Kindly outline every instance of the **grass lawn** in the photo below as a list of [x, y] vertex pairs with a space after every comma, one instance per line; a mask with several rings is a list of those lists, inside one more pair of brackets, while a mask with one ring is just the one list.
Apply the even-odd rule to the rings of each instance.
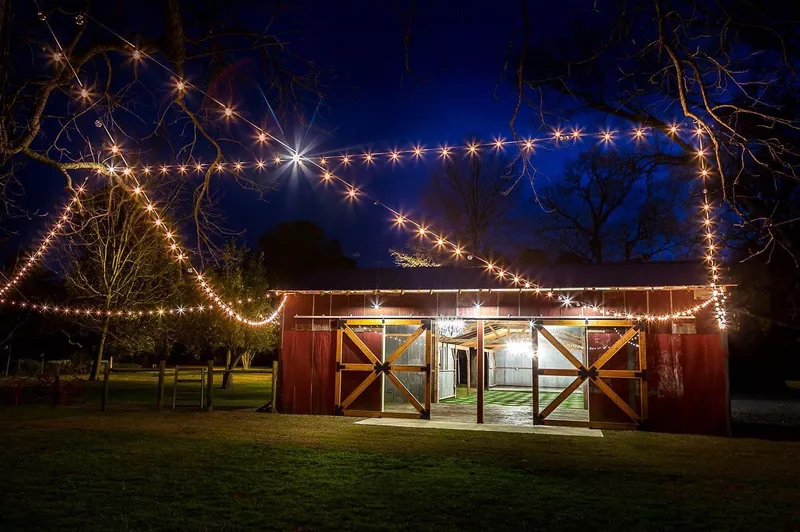
[[88, 412], [83, 408], [0, 407], [0, 445], [3, 493], [0, 497], [0, 530], [30, 529], [133, 530], [152, 529], [221, 530], [441, 530], [686, 529], [796, 530], [800, 528], [799, 443], [607, 431], [603, 439], [359, 426], [351, 418], [272, 415], [243, 412], [204, 413], [135, 411]]
[[[223, 367], [215, 368], [214, 408], [218, 409], [255, 408], [266, 404], [271, 398], [271, 374], [249, 374], [241, 371], [235, 374], [233, 388], [226, 390], [221, 389]], [[111, 373], [109, 381], [109, 393], [108, 410], [115, 410], [148, 407], [155, 408], [157, 389], [157, 372], [151, 373]], [[95, 407], [99, 409], [102, 390], [102, 378], [98, 381], [81, 383], [75, 402], [87, 408]], [[178, 405], [189, 406], [199, 409], [200, 383], [180, 383]], [[174, 369], [167, 367], [165, 378], [164, 404], [166, 409], [172, 409]], [[180, 370], [180, 379], [200, 379], [199, 370]]]

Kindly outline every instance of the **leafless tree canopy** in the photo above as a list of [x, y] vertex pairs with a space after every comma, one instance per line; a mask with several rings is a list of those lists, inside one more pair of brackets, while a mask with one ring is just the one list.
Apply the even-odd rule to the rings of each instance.
[[492, 238], [498, 238], [507, 227], [509, 212], [513, 205], [507, 193], [513, 181], [513, 167], [509, 162], [501, 158], [473, 156], [467, 159], [448, 161], [443, 168], [432, 175], [429, 188], [423, 201], [427, 204], [428, 211], [439, 217], [441, 226], [445, 228], [456, 241], [471, 251], [482, 254], [497, 248], [497, 242], [493, 242]]
[[[23, 177], [35, 175], [38, 164], [60, 171], [68, 188], [72, 186], [72, 172], [84, 170], [105, 172], [108, 164], [146, 164], [155, 155], [189, 162], [202, 157], [206, 170], [194, 185], [191, 207], [199, 250], [214, 248], [213, 235], [227, 234], [213, 213], [218, 181], [231, 178], [214, 172], [211, 165], [226, 161], [226, 152], [247, 150], [230, 121], [221, 120], [220, 108], [199, 93], [175, 89], [178, 79], [185, 79], [208, 92], [210, 98], [232, 104], [243, 89], [242, 80], [257, 80], [279, 118], [289, 113], [299, 113], [305, 98], [318, 98], [318, 72], [313, 63], [293, 55], [278, 28], [288, 5], [269, 1], [240, 10], [230, 2], [185, 2], [174, 0], [140, 3], [141, 12], [161, 14], [160, 26], [149, 19], [141, 29], [120, 24], [120, 14], [112, 4], [75, 4], [53, 7], [42, 1], [43, 12], [37, 16], [32, 4], [4, 0], [0, 2], [0, 86], [0, 197], [7, 212], [14, 208], [13, 185], [31, 186]], [[271, 185], [242, 171], [232, 176], [241, 185], [260, 192]], [[148, 60], [140, 62], [131, 57], [135, 47], [173, 70], [174, 78]], [[122, 145], [125, 159], [109, 156], [110, 136]], [[104, 23], [123, 34], [132, 47], [101, 27]], [[64, 51], [58, 48], [47, 27], [55, 29]], [[85, 88], [90, 96], [81, 98], [80, 89]]]
[[546, 244], [538, 247], [568, 253], [585, 261], [596, 263], [614, 261], [645, 260], [679, 256], [681, 251], [689, 248], [691, 231], [685, 222], [686, 210], [681, 200], [689, 197], [685, 192], [686, 182], [671, 174], [667, 175], [657, 173], [657, 166], [651, 158], [615, 152], [602, 153], [595, 150], [583, 154], [567, 165], [565, 172], [555, 183], [540, 186], [538, 198], [542, 208], [536, 209], [532, 229]]
[[[178, 298], [182, 273], [179, 267], [167, 254], [162, 233], [153, 223], [150, 216], [124, 188], [113, 181], [93, 188], [80, 203], [79, 211], [73, 216], [66, 242], [59, 249], [59, 261], [68, 291], [77, 304], [86, 304], [103, 310], [140, 308], [144, 306], [160, 305]], [[140, 324], [122, 321], [111, 324], [111, 318], [107, 313], [93, 323], [89, 317], [82, 317], [82, 325], [95, 327], [100, 336], [100, 342], [91, 378], [95, 378], [109, 336], [119, 344], [126, 344], [132, 337], [145, 344], [154, 336], [138, 329]], [[148, 345], [141, 345], [140, 349], [147, 349]], [[176, 187], [164, 187], [174, 191]]]
[[[507, 69], [518, 88], [518, 111], [526, 104], [534, 109], [542, 122], [553, 123], [583, 113], [599, 113], [633, 124], [667, 129], [673, 120], [689, 119], [699, 124], [707, 134], [706, 141], [719, 173], [714, 175], [712, 193], [724, 199], [749, 230], [758, 234], [759, 247], [751, 250], [755, 254], [780, 248], [795, 256], [799, 251], [794, 229], [800, 217], [797, 207], [800, 159], [798, 155], [798, 82], [800, 6], [795, 2], [736, 0], [650, 0], [588, 3], [576, 12], [573, 25], [562, 32], [562, 38], [539, 41], [526, 23], [521, 37], [512, 42], [512, 54]], [[677, 141], [685, 150], [681, 157], [689, 163], [696, 144], [689, 131], [683, 130]], [[522, 1], [522, 15], [532, 15]], [[513, 114], [512, 127], [519, 115]]]

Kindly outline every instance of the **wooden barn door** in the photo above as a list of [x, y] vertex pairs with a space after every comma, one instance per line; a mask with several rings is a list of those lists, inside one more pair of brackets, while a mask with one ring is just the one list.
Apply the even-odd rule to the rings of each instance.
[[[336, 341], [336, 360], [334, 408], [337, 415], [364, 417], [430, 418], [432, 339], [430, 320], [390, 319], [348, 319], [338, 321]], [[388, 411], [383, 407], [384, 389], [388, 384], [398, 391], [410, 407], [405, 411]], [[402, 343], [390, 352], [386, 352], [386, 328], [397, 326], [410, 326], [411, 331]], [[424, 364], [414, 365], [397, 363], [418, 340], [424, 341]], [[414, 395], [400, 379], [398, 373], [416, 373], [422, 375], [424, 386], [421, 399]]]
[[[641, 327], [626, 321], [576, 320], [547, 321], [547, 325], [586, 326], [588, 354], [586, 363], [580, 360], [552, 334], [541, 321], [534, 324], [534, 345], [543, 340], [547, 342], [564, 357], [573, 368], [537, 368], [534, 388], [537, 392], [539, 376], [575, 377], [541, 412], [534, 398], [535, 424], [586, 426], [594, 428], [637, 428], [647, 417], [647, 396], [645, 335]], [[548, 418], [558, 407], [588, 380], [588, 421], [575, 421]], [[636, 350], [633, 362], [621, 361], [619, 353], [629, 350], [630, 345]], [[621, 396], [622, 389], [636, 390], [626, 399]], [[600, 350], [593, 353], [592, 346]], [[610, 327], [618, 328], [609, 332]]]

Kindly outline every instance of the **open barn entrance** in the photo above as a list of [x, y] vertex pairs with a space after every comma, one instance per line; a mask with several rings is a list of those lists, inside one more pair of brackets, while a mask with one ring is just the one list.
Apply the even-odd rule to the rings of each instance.
[[[533, 425], [539, 412], [561, 394], [572, 379], [565, 376], [538, 377], [534, 354], [536, 353], [533, 338], [538, 335], [531, 320], [507, 320], [497, 319], [482, 321], [483, 331], [483, 377], [479, 377], [478, 345], [478, 321], [464, 322], [463, 330], [437, 330], [438, 352], [447, 354], [456, 365], [456, 386], [446, 396], [441, 389], [441, 362], [439, 368], [440, 397], [434, 411], [438, 416], [455, 419], [466, 414], [473, 422], [478, 416], [475, 410], [480, 407], [479, 387], [483, 386], [482, 395], [483, 422], [495, 424]], [[582, 386], [571, 390], [550, 414], [550, 418], [589, 422], [587, 386]], [[557, 327], [554, 332], [580, 360], [586, 360], [587, 352], [583, 328]], [[544, 367], [561, 368], [571, 367], [559, 352], [545, 345], [537, 354]], [[451, 408], [450, 405], [470, 406], [470, 410]]]

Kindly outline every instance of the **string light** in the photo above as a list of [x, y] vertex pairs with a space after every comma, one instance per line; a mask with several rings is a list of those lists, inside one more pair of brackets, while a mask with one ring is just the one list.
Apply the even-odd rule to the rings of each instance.
[[17, 271], [11, 275], [7, 283], [0, 285], [0, 297], [3, 296], [22, 281], [34, 268], [36, 264], [46, 253], [52, 244], [56, 236], [62, 234], [62, 230], [70, 221], [75, 205], [79, 203], [81, 197], [84, 192], [88, 178], [86, 178], [81, 185], [77, 187], [71, 199], [64, 208], [53, 224], [48, 229], [37, 247], [35, 252], [28, 257]]
[[[237, 113], [230, 107], [223, 104], [216, 99], [204, 92], [210, 99], [219, 105], [224, 108], [224, 112], [227, 117], [236, 116], [243, 119], [261, 133], [266, 133], [258, 126], [252, 122], [246, 119]], [[356, 196], [356, 189], [338, 176], [333, 175], [331, 176], [349, 187], [347, 195], [351, 199]], [[441, 158], [449, 158], [452, 149], [446, 146], [441, 149]], [[647, 128], [641, 127], [635, 130], [634, 135], [636, 139], [643, 137], [646, 129]], [[724, 295], [717, 295], [721, 290], [716, 289], [716, 284], [711, 283], [710, 287], [715, 288], [715, 300], [723, 300]], [[290, 147], [275, 137], [269, 136], [287, 149], [290, 153], [294, 153]], [[151, 59], [157, 64], [168, 71], [174, 73], [167, 67], [146, 54], [142, 54]], [[414, 155], [418, 157], [421, 156], [423, 149], [417, 146], [414, 150]], [[557, 130], [555, 136], [555, 140], [565, 140], [560, 130]], [[460, 255], [464, 252], [460, 247], [453, 245], [455, 255]], [[101, 24], [100, 25], [121, 39], [126, 42], [125, 39], [105, 26]], [[344, 155], [342, 159], [343, 163], [347, 164], [351, 161], [348, 156]], [[699, 152], [699, 156], [704, 165], [703, 150], [701, 146]], [[698, 123], [697, 132], [698, 136], [702, 137], [702, 128]], [[708, 256], [713, 257], [713, 253], [715, 249], [712, 244], [712, 246], [709, 250]], [[531, 146], [532, 148], [532, 140], [529, 138], [525, 145], [526, 147]], [[576, 139], [580, 136], [574, 134], [577, 129], [573, 131], [572, 138]], [[486, 264], [487, 261], [477, 256], [473, 256]], [[152, 204], [148, 203], [147, 202], [148, 210], [152, 210]], [[399, 152], [395, 149], [392, 153], [399, 156]], [[500, 273], [503, 277], [506, 273], [500, 269]], [[372, 157], [369, 157], [364, 160], [370, 159], [366, 162], [371, 162]], [[552, 292], [548, 292], [548, 296], [552, 298]], [[382, 204], [376, 200], [376, 205], [384, 205]], [[396, 159], [397, 157], [390, 157], [390, 159]], [[673, 133], [674, 131], [668, 130], [668, 132]], [[465, 148], [469, 150], [469, 145]], [[473, 255], [468, 257], [472, 259]], [[76, 81], [80, 84], [80, 80]], [[474, 142], [471, 146], [475, 146]], [[373, 156], [377, 154], [369, 154]], [[415, 221], [415, 225], [419, 226]], [[52, 35], [55, 39], [55, 34]], [[703, 194], [706, 194], [705, 189]], [[437, 241], [441, 239], [440, 236]], [[450, 244], [448, 241], [446, 244]]]

